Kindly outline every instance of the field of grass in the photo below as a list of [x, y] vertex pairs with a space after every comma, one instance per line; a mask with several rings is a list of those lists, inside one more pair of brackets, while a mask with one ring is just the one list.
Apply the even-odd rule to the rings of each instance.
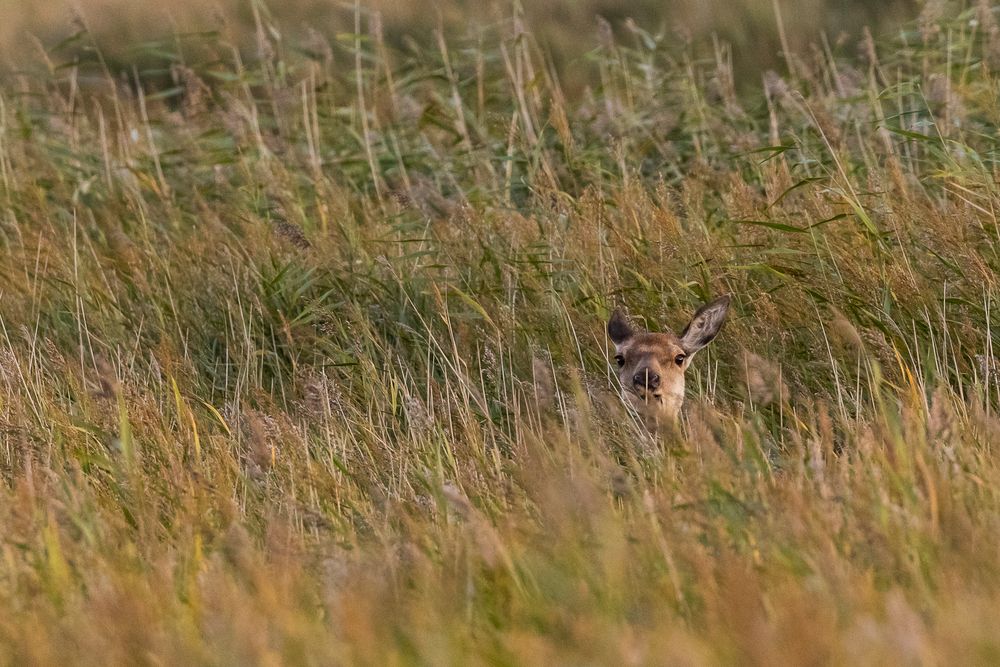
[[[82, 15], [66, 40], [40, 41], [0, 73], [0, 664], [690, 664], [996, 664], [1000, 659], [1000, 365], [997, 361], [1000, 302], [1000, 18], [990, 5], [927, 3], [911, 24], [851, 40], [814, 39], [752, 78], [738, 72], [743, 53], [709, 37], [687, 44], [668, 30], [625, 20], [562, 36], [583, 54], [567, 62], [518, 7], [480, 26], [388, 40], [379, 14], [358, 9], [348, 30], [293, 38], [267, 7], [252, 1], [240, 45], [228, 31], [185, 33], [107, 51]], [[616, 304], [650, 328], [681, 327], [698, 304], [724, 292], [734, 296], [730, 321], [688, 371], [688, 400], [680, 431], [652, 439], [621, 404], [603, 325]]]

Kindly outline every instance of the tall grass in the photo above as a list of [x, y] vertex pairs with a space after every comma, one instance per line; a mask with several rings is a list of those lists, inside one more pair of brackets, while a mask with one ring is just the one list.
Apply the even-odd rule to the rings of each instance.
[[[718, 41], [709, 58], [633, 22], [597, 30], [585, 64], [592, 86], [571, 89], [519, 10], [470, 39], [452, 31], [399, 49], [385, 40], [379, 15], [356, 7], [354, 32], [292, 43], [264, 5], [252, 3], [253, 56], [219, 33], [184, 34], [134, 47], [136, 66], [122, 69], [87, 28], [6, 74], [0, 87], [0, 526], [0, 659], [8, 663], [335, 664], [994, 663], [1000, 656], [994, 613], [1000, 600], [1000, 476], [993, 448], [1000, 439], [998, 363], [997, 87], [1000, 29], [988, 4], [948, 13], [931, 8], [892, 38], [785, 53], [785, 70], [738, 82], [729, 48]], [[651, 328], [679, 327], [699, 303], [722, 292], [734, 295], [732, 320], [689, 370], [688, 406], [679, 432], [654, 440], [622, 405], [608, 363], [603, 321], [618, 303]]]

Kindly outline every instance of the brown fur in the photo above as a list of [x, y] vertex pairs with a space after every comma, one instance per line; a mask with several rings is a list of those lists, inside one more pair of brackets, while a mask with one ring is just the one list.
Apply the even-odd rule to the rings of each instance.
[[615, 311], [608, 323], [608, 334], [615, 344], [619, 379], [626, 398], [643, 418], [648, 428], [653, 431], [666, 424], [676, 421], [683, 403], [685, 384], [684, 373], [696, 353], [715, 338], [727, 317], [730, 296], [723, 296], [699, 308], [690, 322], [679, 336], [670, 332], [652, 333], [635, 329], [620, 310]]

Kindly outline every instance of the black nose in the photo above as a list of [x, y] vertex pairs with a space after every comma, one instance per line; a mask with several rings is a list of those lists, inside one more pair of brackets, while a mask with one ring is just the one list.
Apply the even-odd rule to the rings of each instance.
[[641, 389], [655, 389], [659, 387], [660, 381], [660, 376], [647, 368], [648, 369], [642, 369], [634, 375], [633, 380], [635, 387]]

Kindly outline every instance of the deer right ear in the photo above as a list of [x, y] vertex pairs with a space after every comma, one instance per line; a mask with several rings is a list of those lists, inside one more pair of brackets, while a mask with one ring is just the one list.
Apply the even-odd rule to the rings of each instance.
[[607, 326], [608, 335], [612, 341], [618, 346], [633, 336], [635, 332], [632, 326], [624, 314], [620, 309], [616, 308], [609, 320]]
[[691, 321], [680, 335], [681, 345], [689, 357], [712, 341], [718, 333], [726, 319], [731, 300], [730, 296], [725, 295], [699, 308], [694, 315]]

